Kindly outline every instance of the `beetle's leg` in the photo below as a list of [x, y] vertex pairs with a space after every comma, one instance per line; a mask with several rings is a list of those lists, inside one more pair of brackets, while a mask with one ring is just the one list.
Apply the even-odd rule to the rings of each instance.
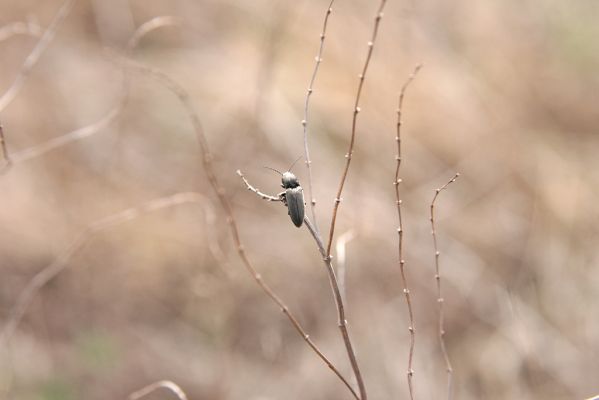
[[286, 192], [284, 191], [278, 194], [279, 201], [280, 200], [286, 207], [287, 205], [286, 196]]

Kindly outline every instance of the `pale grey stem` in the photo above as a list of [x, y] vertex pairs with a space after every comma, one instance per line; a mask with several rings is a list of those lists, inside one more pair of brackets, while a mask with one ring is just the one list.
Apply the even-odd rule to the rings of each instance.
[[15, 98], [32, 69], [39, 59], [54, 37], [57, 29], [59, 25], [68, 14], [74, 4], [74, 0], [66, 0], [60, 8], [52, 21], [32, 51], [25, 60], [12, 84], [6, 92], [0, 98], [0, 111], [4, 110]]
[[302, 121], [304, 141], [305, 161], [308, 172], [308, 188], [307, 192], [313, 221], [316, 232], [320, 235], [316, 217], [316, 200], [313, 193], [312, 172], [310, 155], [308, 143], [309, 104], [311, 96], [313, 92], [313, 88], [322, 58], [329, 16], [332, 12], [332, 7], [335, 0], [331, 0], [325, 14], [322, 30], [320, 36], [320, 43], [318, 52], [316, 57], [313, 71], [307, 91], [305, 99], [304, 116]]

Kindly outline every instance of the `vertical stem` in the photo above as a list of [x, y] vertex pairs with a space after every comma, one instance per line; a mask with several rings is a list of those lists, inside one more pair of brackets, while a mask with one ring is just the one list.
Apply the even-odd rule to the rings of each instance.
[[364, 383], [355, 354], [351, 340], [349, 335], [345, 313], [345, 308], [332, 262], [332, 257], [326, 253], [322, 240], [307, 216], [304, 219], [305, 225], [312, 235], [316, 242], [320, 253], [323, 257], [323, 261], [327, 270], [330, 284], [338, 313], [338, 327], [341, 333], [348, 357], [357, 382], [360, 393], [360, 400], [367, 400], [367, 395]]
[[453, 178], [440, 188], [435, 190], [435, 194], [430, 205], [430, 213], [431, 231], [435, 254], [435, 276], [437, 291], [438, 315], [438, 337], [445, 363], [447, 375], [447, 396], [448, 400], [451, 400], [452, 396], [453, 370], [446, 347], [445, 339], [444, 316], [442, 289], [439, 263], [440, 253], [438, 249], [434, 215], [434, 209], [436, 200], [440, 193], [444, 190], [459, 177], [459, 173], [456, 173]]
[[400, 92], [397, 113], [396, 136], [397, 150], [396, 159], [397, 163], [394, 182], [395, 190], [397, 211], [399, 223], [398, 231], [398, 261], [403, 287], [403, 291], [408, 311], [409, 320], [410, 344], [408, 363], [407, 376], [410, 399], [414, 400], [413, 385], [412, 379], [414, 373], [412, 366], [415, 343], [415, 334], [414, 319], [409, 288], [405, 270], [405, 263], [403, 255], [403, 232], [404, 234], [403, 224], [400, 193], [399, 186], [402, 181], [400, 178], [400, 170], [402, 158], [401, 147], [402, 108], [405, 91], [420, 69], [422, 65], [418, 65], [414, 70], [402, 87]]
[[316, 218], [316, 213], [315, 209], [316, 205], [316, 200], [313, 193], [311, 161], [310, 156], [308, 142], [308, 127], [309, 105], [310, 99], [313, 92], [313, 87], [322, 59], [322, 53], [323, 53], [327, 27], [329, 17], [332, 12], [332, 7], [335, 0], [331, 0], [327, 9], [324, 19], [322, 30], [320, 36], [320, 46], [315, 60], [315, 64], [305, 99], [304, 116], [302, 121], [304, 141], [305, 162], [308, 172], [308, 189], [307, 193], [310, 200], [310, 206], [314, 227], [317, 233], [320, 234]]
[[359, 80], [354, 106], [351, 131], [350, 142], [348, 150], [345, 156], [346, 162], [335, 198], [329, 234], [329, 238], [326, 252], [328, 257], [330, 257], [335, 228], [338, 209], [342, 199], [341, 197], [350, 166], [353, 153], [356, 135], [357, 117], [360, 111], [359, 105], [366, 74], [372, 56], [373, 50], [381, 20], [383, 16], [383, 10], [387, 0], [382, 0], [380, 4], [375, 19], [371, 39], [368, 43], [367, 55], [363, 67], [361, 74], [358, 76]]

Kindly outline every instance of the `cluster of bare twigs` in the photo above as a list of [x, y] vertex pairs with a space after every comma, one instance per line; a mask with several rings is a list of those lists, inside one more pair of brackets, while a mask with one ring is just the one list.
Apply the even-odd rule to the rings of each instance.
[[[157, 17], [141, 25], [130, 39], [123, 55], [118, 57], [119, 64], [123, 69], [123, 84], [118, 103], [96, 122], [27, 149], [9, 154], [1, 124], [0, 129], [0, 147], [3, 164], [0, 171], [5, 171], [10, 165], [37, 157], [49, 151], [97, 133], [117, 118], [126, 105], [129, 92], [130, 71], [140, 72], [159, 82], [176, 96], [187, 113], [198, 142], [204, 171], [224, 213], [238, 254], [249, 274], [265, 294], [280, 308], [299, 335], [324, 363], [343, 383], [356, 400], [367, 400], [367, 391], [349, 332], [344, 299], [332, 261], [332, 246], [335, 236], [335, 229], [345, 184], [347, 180], [358, 132], [358, 118], [365, 80], [372, 57], [386, 1], [382, 0], [377, 9], [364, 63], [359, 77], [353, 110], [349, 145], [344, 166], [334, 201], [327, 243], [323, 240], [317, 224], [316, 202], [313, 190], [313, 176], [308, 141], [310, 100], [322, 58], [329, 19], [334, 1], [331, 0], [326, 10], [320, 37], [320, 43], [305, 98], [304, 117], [302, 121], [305, 163], [308, 171], [308, 195], [312, 219], [304, 215], [304, 223], [315, 242], [326, 269], [337, 311], [337, 322], [357, 387], [357, 392], [350, 382], [315, 343], [282, 299], [264, 280], [252, 262], [242, 243], [241, 234], [227, 192], [220, 182], [213, 166], [213, 157], [199, 117], [187, 91], [161, 70], [134, 61], [131, 57], [132, 51], [146, 34], [158, 28], [177, 24], [174, 17]], [[187, 203], [202, 203], [206, 200], [198, 193], [178, 193], [173, 195], [156, 199], [137, 207], [130, 208], [89, 224], [54, 261], [35, 275], [18, 297], [0, 333], [0, 349], [7, 345], [25, 314], [34, 296], [49, 282], [67, 267], [71, 258], [88, 244], [95, 235], [107, 229], [137, 218], [143, 214]], [[419, 65], [401, 88], [398, 105], [396, 138], [397, 146], [395, 181], [396, 204], [399, 222], [398, 262], [409, 318], [410, 343], [407, 374], [410, 399], [414, 400], [413, 377], [413, 363], [415, 339], [414, 317], [403, 252], [403, 228], [400, 191], [401, 141], [402, 109], [405, 92], [419, 70]], [[0, 98], [0, 112], [14, 99], [31, 70], [53, 38], [58, 26], [72, 7], [74, 0], [66, 0], [42, 35], [37, 25], [15, 25], [10, 32], [41, 37], [10, 87]], [[443, 303], [434, 217], [434, 205], [440, 192], [457, 179], [458, 174], [436, 192], [430, 207], [430, 217], [435, 253], [435, 267], [439, 310], [439, 337], [448, 375], [448, 397], [451, 398], [452, 370], [444, 339]], [[158, 389], [167, 389], [183, 400], [187, 398], [184, 392], [175, 384], [169, 381], [158, 381], [130, 395], [130, 399], [138, 399]], [[239, 169], [238, 174], [248, 189], [264, 200], [280, 203], [281, 197], [268, 195], [251, 185]]]

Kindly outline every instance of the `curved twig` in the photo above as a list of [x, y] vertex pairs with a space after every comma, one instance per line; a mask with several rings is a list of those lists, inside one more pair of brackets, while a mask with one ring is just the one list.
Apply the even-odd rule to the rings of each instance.
[[444, 316], [442, 290], [439, 262], [440, 253], [438, 249], [435, 225], [434, 212], [435, 203], [440, 193], [444, 190], [459, 177], [459, 173], [456, 173], [446, 184], [436, 190], [430, 206], [430, 213], [431, 231], [435, 254], [435, 277], [437, 289], [438, 317], [438, 336], [443, 356], [445, 361], [447, 376], [447, 396], [448, 400], [451, 400], [452, 396], [452, 383], [453, 371], [449, 356], [446, 347], [445, 339]]
[[188, 400], [188, 398], [184, 391], [175, 383], [171, 381], [167, 380], [161, 380], [148, 385], [130, 394], [128, 397], [129, 400], [137, 400], [159, 389], [163, 389], [168, 391], [174, 395], [179, 400]]
[[397, 151], [396, 158], [397, 164], [395, 174], [395, 179], [393, 183], [395, 187], [396, 202], [399, 225], [397, 230], [398, 234], [398, 261], [402, 282], [404, 294], [408, 312], [409, 319], [410, 345], [408, 358], [407, 377], [410, 399], [414, 400], [413, 385], [412, 379], [414, 372], [412, 367], [415, 343], [415, 333], [414, 318], [409, 288], [405, 270], [405, 262], [403, 254], [403, 235], [404, 233], [403, 224], [400, 193], [399, 187], [402, 181], [400, 177], [400, 170], [402, 158], [401, 143], [402, 109], [404, 97], [406, 90], [415, 77], [422, 65], [418, 65], [403, 85], [400, 91], [397, 112], [396, 135]]
[[[126, 68], [123, 72], [123, 82], [119, 97], [118, 103], [97, 121], [85, 126], [35, 145], [12, 153], [11, 158], [14, 164], [21, 163], [40, 156], [48, 152], [66, 145], [72, 142], [84, 139], [93, 135], [100, 131], [112, 123], [119, 116], [126, 106], [129, 96], [129, 79]], [[155, 30], [160, 28], [177, 25], [179, 21], [177, 18], [169, 16], [160, 16], [148, 20], [138, 27], [129, 40], [126, 48], [126, 52], [129, 56], [135, 48], [146, 35]]]
[[315, 61], [314, 69], [310, 80], [305, 99], [304, 113], [304, 117], [302, 121], [304, 141], [305, 162], [308, 172], [308, 187], [307, 194], [310, 201], [310, 207], [314, 226], [316, 231], [320, 234], [317, 222], [315, 209], [316, 205], [316, 200], [313, 193], [311, 161], [310, 156], [308, 142], [308, 138], [309, 104], [311, 96], [313, 92], [313, 88], [322, 58], [329, 16], [332, 12], [332, 7], [335, 0], [331, 0], [326, 11], [320, 36], [320, 43], [318, 52]]
[[54, 37], [57, 29], [60, 24], [68, 14], [72, 7], [75, 0], [66, 0], [59, 9], [54, 18], [30, 54], [28, 55], [13, 82], [9, 88], [0, 98], [0, 111], [4, 110], [5, 107], [12, 102], [18, 93], [30, 72]]

